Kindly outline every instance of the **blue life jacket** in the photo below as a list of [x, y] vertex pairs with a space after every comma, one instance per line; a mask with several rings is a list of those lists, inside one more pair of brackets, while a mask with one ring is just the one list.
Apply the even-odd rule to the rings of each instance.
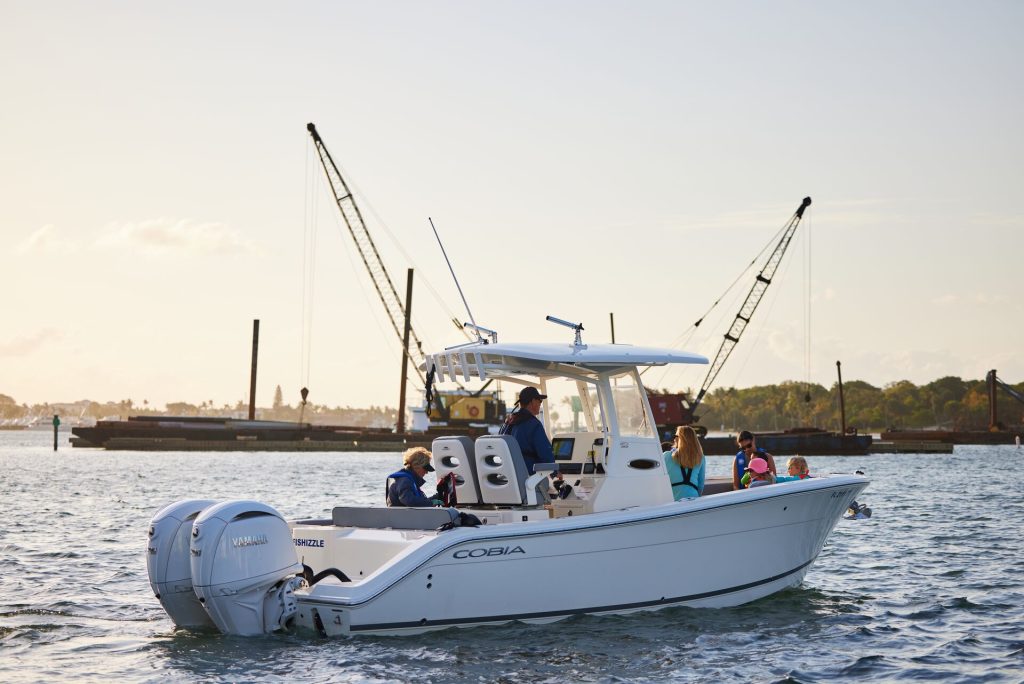
[[386, 486], [385, 497], [388, 505], [405, 505], [400, 502], [391, 503], [390, 498], [390, 493], [391, 487], [395, 480], [403, 478], [409, 480], [416, 494], [420, 497], [426, 498], [418, 483], [415, 475], [410, 470], [402, 469], [389, 475], [386, 480]]
[[[741, 479], [748, 466], [745, 451], [741, 449], [735, 456], [734, 466], [739, 478]], [[758, 446], [755, 450], [755, 457], [759, 457], [764, 458], [764, 456], [767, 452]]]

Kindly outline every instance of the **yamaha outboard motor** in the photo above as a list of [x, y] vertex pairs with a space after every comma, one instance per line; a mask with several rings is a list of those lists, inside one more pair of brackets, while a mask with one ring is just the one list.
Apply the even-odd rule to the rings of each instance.
[[293, 592], [304, 583], [298, 575], [304, 570], [298, 559], [288, 525], [278, 512], [265, 504], [253, 501], [227, 501], [208, 508], [194, 521], [190, 548], [192, 580], [196, 594], [217, 627], [225, 634], [256, 635], [272, 632], [287, 626], [298, 609]]
[[151, 521], [148, 533], [147, 569], [151, 586], [157, 598], [174, 623], [180, 627], [200, 627], [213, 628], [214, 624], [193, 590], [189, 547], [193, 522], [203, 510], [218, 502], [211, 500], [184, 500], [169, 505], [158, 511]]

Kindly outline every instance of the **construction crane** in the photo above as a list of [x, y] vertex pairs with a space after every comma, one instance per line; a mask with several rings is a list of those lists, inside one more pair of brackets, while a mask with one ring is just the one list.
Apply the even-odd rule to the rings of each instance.
[[762, 269], [758, 274], [755, 281], [729, 329], [726, 333], [707, 375], [692, 405], [693, 411], [697, 408], [740, 339], [768, 288], [802, 218], [805, 210], [811, 203], [811, 197], [805, 197], [793, 216], [784, 228], [782, 236]]
[[1002, 422], [998, 420], [997, 407], [997, 389], [1001, 389], [1013, 398], [1024, 404], [1024, 394], [1018, 392], [1015, 388], [998, 378], [997, 371], [993, 369], [987, 373], [986, 380], [988, 391], [990, 415], [989, 424], [989, 430], [1001, 430], [1006, 428]]
[[[427, 386], [426, 378], [420, 367], [426, 360], [422, 341], [409, 323], [410, 340], [408, 345], [404, 337], [406, 307], [409, 302], [403, 303], [383, 262], [352, 193], [313, 123], [308, 123], [307, 129], [311, 136], [338, 208], [387, 315], [392, 328], [419, 379], [421, 388]], [[433, 392], [433, 403], [428, 409], [430, 419], [450, 425], [485, 422], [502, 423], [507, 408], [496, 391], [485, 392], [487, 385], [473, 393], [459, 385], [459, 390]], [[404, 429], [403, 410], [405, 384], [403, 380], [400, 396], [398, 428], [400, 432]], [[454, 321], [459, 329], [464, 327]]]
[[[353, 195], [313, 123], [307, 123], [307, 129], [311, 136], [338, 208], [376, 291], [400, 344], [404, 343], [403, 334], [405, 308], [372, 238]], [[425, 379], [420, 366], [425, 360], [422, 341], [415, 331], [410, 328], [412, 343], [406, 351], [421, 384], [425, 384]]]
[[[657, 426], [673, 431], [678, 425], [691, 425], [699, 421], [695, 412], [739, 341], [770, 284], [803, 216], [805, 210], [811, 203], [811, 197], [806, 197], [782, 230], [782, 235], [761, 271], [757, 275], [755, 281], [724, 338], [704, 380], [699, 391], [691, 403], [685, 394], [670, 394], [650, 393], [649, 397]], [[702, 427], [697, 429], [702, 434], [707, 431]]]

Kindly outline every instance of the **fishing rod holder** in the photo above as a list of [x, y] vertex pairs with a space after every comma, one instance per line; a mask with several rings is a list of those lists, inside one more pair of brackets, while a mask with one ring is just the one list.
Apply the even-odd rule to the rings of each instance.
[[571, 329], [575, 331], [574, 346], [579, 347], [584, 347], [581, 338], [581, 333], [584, 329], [582, 323], [575, 323], [549, 315], [545, 317], [547, 321], [555, 323]]
[[476, 333], [479, 340], [484, 342], [486, 345], [487, 341], [482, 339], [481, 334], [490, 337], [490, 344], [497, 344], [498, 339], [498, 335], [497, 331], [469, 322], [463, 323], [463, 327]]

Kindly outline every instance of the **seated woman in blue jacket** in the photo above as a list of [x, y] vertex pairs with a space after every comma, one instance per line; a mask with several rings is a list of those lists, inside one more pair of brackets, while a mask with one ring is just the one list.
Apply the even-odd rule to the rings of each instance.
[[428, 498], [423, 492], [421, 488], [425, 483], [425, 476], [427, 472], [434, 472], [434, 468], [431, 464], [431, 453], [425, 447], [414, 447], [405, 451], [403, 458], [404, 468], [388, 476], [386, 483], [386, 500], [388, 506], [423, 507], [429, 507], [441, 505], [440, 500]]
[[672, 487], [674, 499], [678, 501], [683, 498], [694, 498], [700, 496], [704, 488], [705, 476], [705, 458], [696, 433], [691, 426], [679, 426], [674, 439], [674, 448], [663, 455]]

